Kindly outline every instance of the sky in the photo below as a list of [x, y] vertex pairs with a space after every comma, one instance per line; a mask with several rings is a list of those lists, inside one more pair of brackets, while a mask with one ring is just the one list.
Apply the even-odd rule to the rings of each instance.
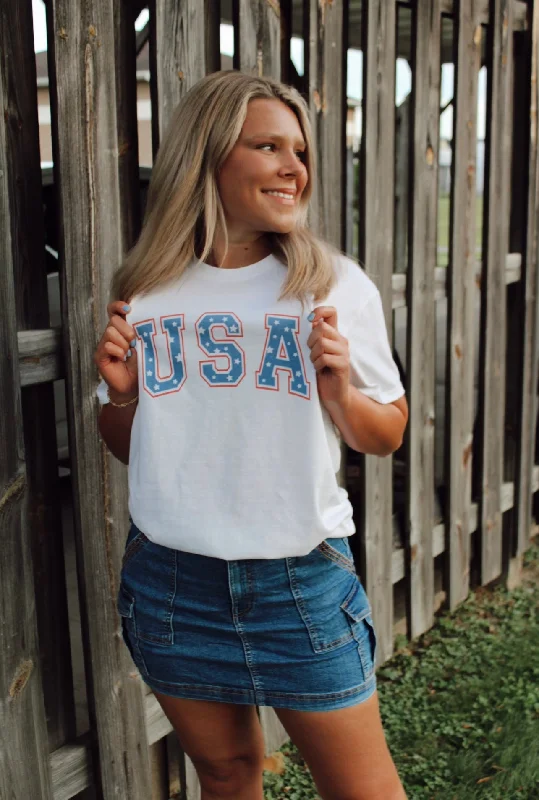
[[[347, 96], [361, 101], [362, 95], [362, 52], [350, 49], [348, 53]], [[34, 40], [36, 53], [47, 49], [45, 10], [42, 0], [32, 0], [34, 24]], [[411, 90], [411, 71], [406, 60], [398, 58], [396, 68], [396, 102], [399, 106]], [[478, 137], [483, 139], [485, 134], [486, 86], [486, 72], [484, 67], [479, 74]], [[446, 105], [453, 92], [453, 79], [454, 69], [452, 64], [445, 64], [442, 68], [441, 95], [441, 106]], [[233, 55], [233, 30], [231, 25], [221, 25], [221, 53], [229, 55]], [[291, 44], [291, 57], [299, 73], [303, 74], [303, 43], [301, 39], [293, 38]], [[442, 138], [452, 138], [453, 110], [450, 106], [441, 117], [440, 130]], [[144, 10], [138, 18], [136, 27], [139, 31], [148, 20], [148, 11]]]

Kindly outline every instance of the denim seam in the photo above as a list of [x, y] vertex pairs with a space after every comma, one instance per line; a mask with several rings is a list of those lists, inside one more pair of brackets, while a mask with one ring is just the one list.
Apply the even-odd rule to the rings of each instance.
[[376, 685], [376, 677], [374, 673], [361, 684], [339, 692], [319, 693], [304, 693], [269, 691], [259, 690], [263, 697], [257, 696], [258, 690], [252, 690], [194, 684], [172, 683], [151, 678], [149, 682], [155, 684], [158, 691], [160, 687], [167, 687], [171, 689], [182, 690], [194, 693], [198, 692], [217, 696], [222, 695], [242, 696], [251, 699], [253, 696], [257, 705], [268, 705], [267, 701], [272, 698], [296, 700], [328, 700], [339, 699], [362, 693], [369, 690]]
[[233, 583], [230, 569], [234, 566], [234, 562], [228, 562], [227, 567], [229, 589], [229, 593], [232, 605], [232, 613], [234, 625], [242, 644], [244, 652], [246, 664], [251, 677], [255, 697], [255, 701], [259, 704], [256, 700], [257, 694], [261, 689], [259, 682], [259, 676], [253, 660], [253, 654], [250, 645], [246, 638], [243, 626], [236, 609], [236, 602], [233, 590]]

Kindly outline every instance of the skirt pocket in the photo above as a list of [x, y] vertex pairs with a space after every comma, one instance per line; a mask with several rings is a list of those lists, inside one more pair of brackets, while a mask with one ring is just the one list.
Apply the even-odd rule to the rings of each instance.
[[319, 553], [329, 560], [334, 562], [353, 574], [357, 574], [350, 545], [347, 537], [339, 537], [324, 540], [316, 548]]
[[368, 599], [355, 570], [348, 543], [337, 541], [335, 548], [324, 541], [308, 555], [287, 559], [290, 587], [299, 613], [307, 630], [313, 649], [317, 653], [327, 652], [350, 643], [361, 634], [361, 621], [371, 612]]
[[369, 679], [375, 671], [376, 665], [377, 641], [370, 604], [365, 608], [360, 584], [351, 591], [351, 592], [341, 606], [344, 611], [348, 615], [353, 636], [358, 644], [358, 650], [363, 670], [365, 680]]
[[146, 535], [136, 527], [132, 521], [128, 534], [124, 552], [122, 559], [121, 569], [123, 571], [132, 558], [144, 548], [150, 541]]

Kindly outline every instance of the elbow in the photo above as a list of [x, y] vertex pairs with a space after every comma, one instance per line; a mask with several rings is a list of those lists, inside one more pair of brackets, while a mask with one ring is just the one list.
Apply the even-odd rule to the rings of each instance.
[[386, 457], [391, 455], [402, 446], [403, 441], [403, 437], [402, 435], [398, 441], [393, 440], [388, 442], [381, 443], [379, 451], [375, 454], [381, 457]]

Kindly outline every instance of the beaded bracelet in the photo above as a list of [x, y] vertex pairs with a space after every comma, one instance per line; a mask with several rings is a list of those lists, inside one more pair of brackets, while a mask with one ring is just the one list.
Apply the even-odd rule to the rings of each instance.
[[123, 408], [133, 403], [137, 400], [138, 400], [138, 393], [134, 398], [129, 401], [125, 403], [119, 404], [114, 403], [110, 398], [110, 395], [109, 398], [109, 402], [115, 407], [119, 408]]

